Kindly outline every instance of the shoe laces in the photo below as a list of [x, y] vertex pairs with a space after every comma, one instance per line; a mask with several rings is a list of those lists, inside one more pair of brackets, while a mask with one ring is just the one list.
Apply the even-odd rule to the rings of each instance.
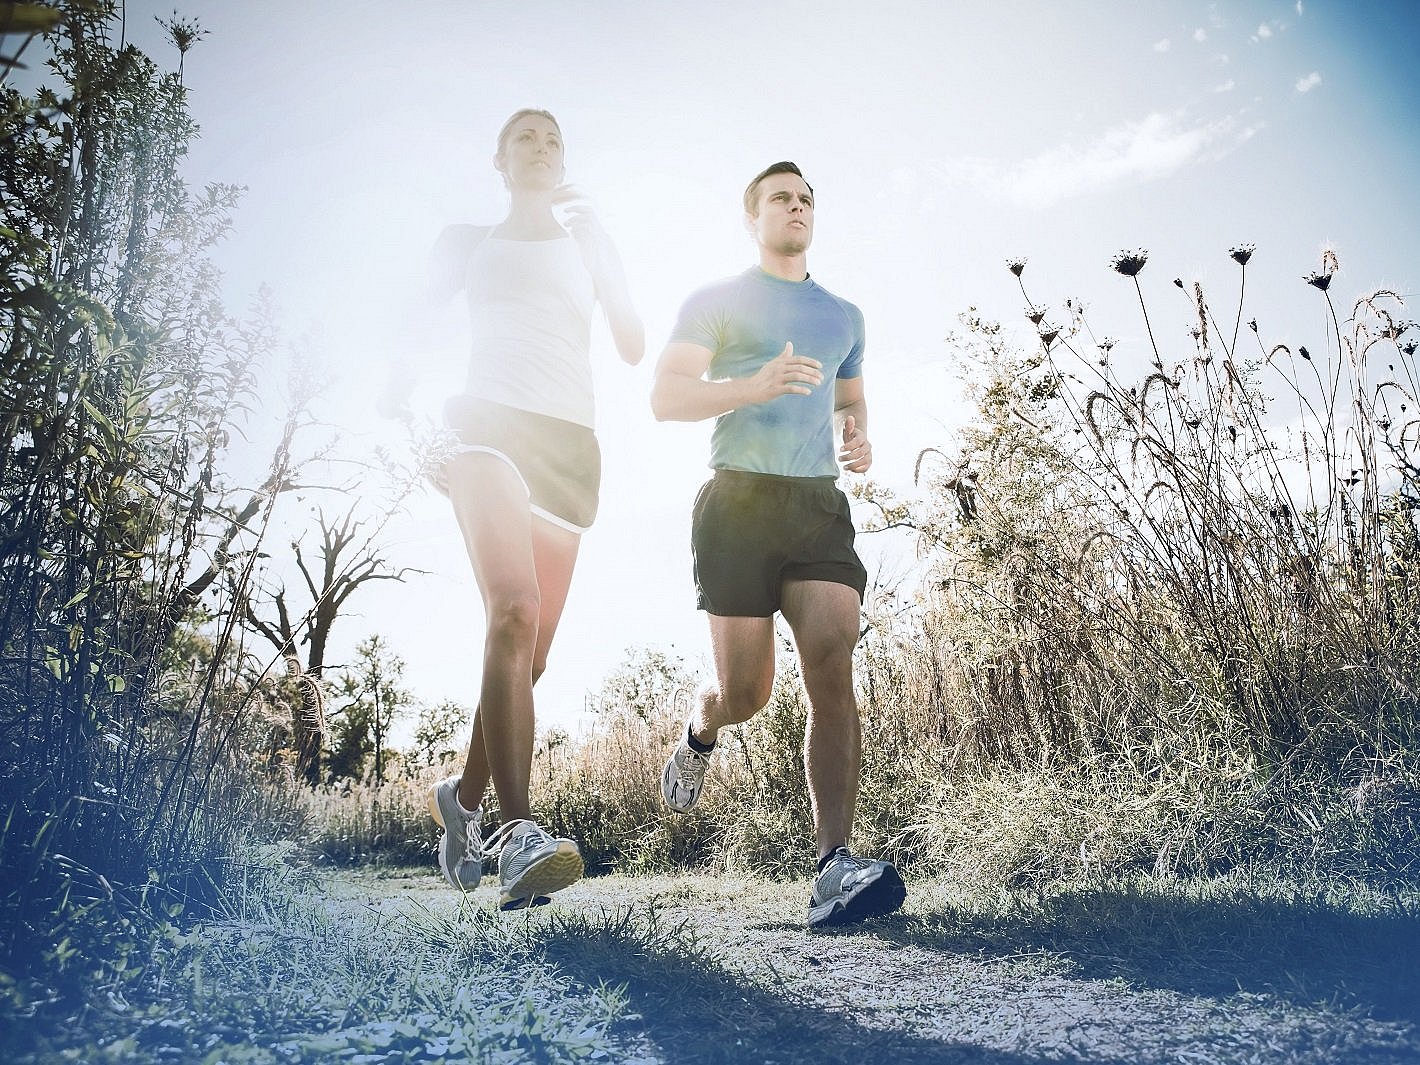
[[[481, 837], [482, 811], [481, 805], [471, 812], [467, 811], [458, 803], [456, 798], [455, 805], [458, 811], [458, 816], [464, 824], [466, 835], [471, 829], [473, 834]], [[465, 847], [463, 855], [457, 864], [458, 867], [481, 861], [481, 853], [475, 848]]]
[[866, 868], [871, 864], [870, 860], [855, 856], [845, 847], [838, 847], [833, 853], [831, 859], [822, 872], [826, 873], [835, 865], [848, 867], [844, 872]]
[[684, 756], [678, 760], [678, 782], [682, 788], [690, 790], [698, 783], [698, 779], [708, 767], [709, 761], [709, 755], [697, 751], [686, 744], [684, 750]]
[[534, 822], [528, 819], [515, 819], [501, 825], [482, 846], [482, 856], [489, 857], [500, 854], [502, 849], [521, 826], [531, 826], [523, 832], [519, 843], [520, 849], [525, 850], [532, 846], [538, 846], [550, 838], [549, 834]]

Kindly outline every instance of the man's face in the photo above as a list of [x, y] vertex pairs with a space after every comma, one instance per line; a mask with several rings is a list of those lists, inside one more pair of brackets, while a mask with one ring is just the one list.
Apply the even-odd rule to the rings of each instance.
[[805, 253], [812, 240], [814, 217], [813, 194], [803, 178], [793, 173], [772, 174], [761, 182], [757, 191], [758, 215], [746, 216], [746, 226], [761, 246], [778, 254], [795, 255]]

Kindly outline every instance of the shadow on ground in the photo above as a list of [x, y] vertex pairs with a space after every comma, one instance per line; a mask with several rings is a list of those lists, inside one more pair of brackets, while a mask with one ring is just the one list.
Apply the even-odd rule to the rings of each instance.
[[1420, 916], [1356, 914], [1313, 899], [1191, 898], [1127, 888], [1101, 888], [1069, 892], [994, 918], [957, 910], [949, 904], [872, 923], [861, 930], [888, 943], [989, 958], [1044, 952], [1063, 962], [1064, 975], [1082, 979], [1121, 979], [1133, 986], [1217, 997], [1239, 992], [1268, 993], [1298, 1005], [1325, 1004], [1362, 1009], [1379, 1019], [1420, 1022]]
[[[629, 1009], [615, 1034], [643, 1048], [640, 1060], [660, 1060], [678, 1065], [745, 1065], [829, 1065], [880, 1062], [896, 1065], [942, 1065], [957, 1062], [979, 1065], [1037, 1065], [1060, 1060], [1058, 1055], [1036, 1056], [869, 1026], [790, 992], [770, 991], [722, 967], [710, 953], [652, 950], [634, 938], [588, 940], [582, 931], [553, 925], [542, 934], [547, 958], [555, 963], [563, 975], [587, 987], [624, 985]], [[1104, 1065], [1124, 1065], [1125, 1059], [1091, 1057]], [[638, 1061], [635, 1055], [617, 1061]]]

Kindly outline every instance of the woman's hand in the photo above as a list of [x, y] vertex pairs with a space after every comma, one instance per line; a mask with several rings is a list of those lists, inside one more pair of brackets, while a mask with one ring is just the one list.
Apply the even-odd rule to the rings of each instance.
[[602, 226], [594, 206], [581, 188], [573, 185], [562, 185], [555, 190], [552, 197], [552, 205], [558, 209], [564, 224], [578, 245], [585, 265], [600, 291], [617, 283], [624, 284], [620, 259], [610, 238]]
[[561, 185], [553, 192], [552, 203], [562, 214], [564, 224], [577, 244], [584, 263], [593, 281], [597, 297], [605, 309], [616, 347], [623, 360], [632, 365], [639, 363], [644, 354], [644, 328], [632, 304], [624, 267], [612, 240], [602, 227], [596, 211], [583, 190], [573, 185]]

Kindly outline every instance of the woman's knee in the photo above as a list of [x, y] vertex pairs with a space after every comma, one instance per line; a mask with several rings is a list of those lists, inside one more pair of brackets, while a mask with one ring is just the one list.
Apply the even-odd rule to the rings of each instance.
[[515, 592], [491, 596], [487, 604], [487, 627], [490, 638], [534, 641], [538, 632], [541, 607], [539, 594], [535, 590], [527, 592]]

